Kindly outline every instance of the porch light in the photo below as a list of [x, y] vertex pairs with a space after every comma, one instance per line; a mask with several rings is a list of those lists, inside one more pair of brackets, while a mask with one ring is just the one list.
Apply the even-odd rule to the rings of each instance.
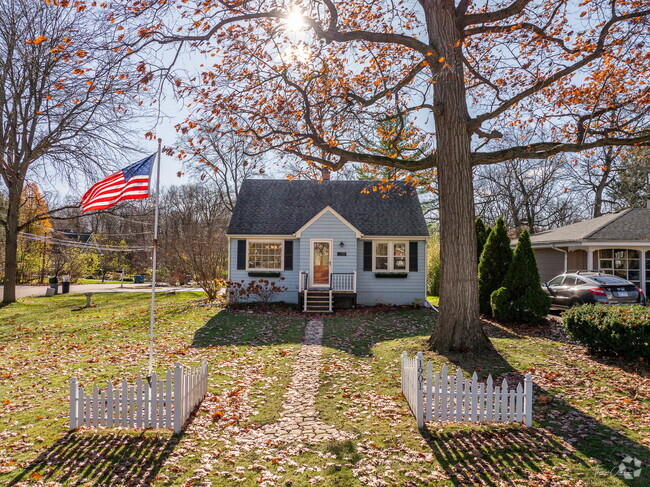
[[341, 241], [339, 245], [342, 249], [345, 245], [343, 241]]

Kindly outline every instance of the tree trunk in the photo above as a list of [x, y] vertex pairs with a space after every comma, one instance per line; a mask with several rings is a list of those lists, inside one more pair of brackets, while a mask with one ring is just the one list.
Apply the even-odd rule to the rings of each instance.
[[5, 263], [4, 270], [5, 274], [3, 290], [3, 304], [8, 304], [16, 301], [17, 263], [18, 237], [18, 226], [20, 203], [20, 199], [22, 191], [22, 184], [17, 184], [9, 187], [6, 233], [5, 238]]
[[595, 218], [603, 215], [602, 211], [604, 192], [609, 182], [609, 176], [612, 168], [613, 158], [613, 151], [611, 147], [604, 151], [604, 164], [605, 168], [601, 177], [595, 189], [594, 207], [593, 216]]
[[475, 213], [473, 197], [473, 179], [471, 159], [471, 137], [467, 125], [468, 117], [459, 34], [455, 24], [454, 2], [450, 0], [428, 0], [425, 7], [430, 42], [445, 59], [441, 71], [435, 73], [434, 99], [438, 160], [439, 205], [441, 240], [441, 278], [440, 295], [441, 311], [437, 327], [430, 340], [430, 346], [437, 351], [462, 350], [480, 351], [489, 345], [479, 317], [475, 223]]

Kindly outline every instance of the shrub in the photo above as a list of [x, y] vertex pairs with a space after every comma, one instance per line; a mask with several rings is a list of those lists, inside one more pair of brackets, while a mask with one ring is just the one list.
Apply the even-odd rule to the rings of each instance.
[[538, 270], [528, 230], [524, 229], [519, 236], [519, 240], [501, 287], [491, 295], [491, 304], [493, 315], [498, 319], [510, 322], [538, 324], [543, 323], [549, 311], [551, 302], [549, 297], [542, 289]]
[[485, 315], [491, 315], [492, 308], [490, 302], [490, 297], [492, 293], [501, 287], [504, 278], [512, 259], [512, 251], [510, 247], [510, 241], [503, 219], [499, 218], [488, 237], [481, 256], [478, 269], [479, 291], [479, 301], [481, 313]]
[[433, 296], [439, 296], [440, 280], [440, 268], [441, 264], [440, 259], [440, 239], [439, 234], [435, 234], [430, 237], [427, 246], [427, 294]]
[[589, 304], [575, 307], [565, 312], [563, 316], [563, 326], [568, 335], [594, 352], [621, 355], [632, 358], [641, 358], [645, 360], [650, 360], [650, 308], [642, 306], [606, 306]]
[[480, 258], [488, 237], [491, 231], [490, 227], [485, 225], [482, 219], [479, 216], [475, 221], [476, 230], [477, 246], [477, 262], [480, 262]]
[[[249, 296], [254, 296], [262, 303], [266, 306], [276, 297], [287, 290], [287, 286], [278, 285], [276, 282], [265, 279], [260, 279], [256, 281], [250, 281], [247, 290]], [[279, 277], [278, 282], [284, 281], [285, 277]]]
[[[243, 303], [248, 302], [251, 298], [255, 298], [266, 306], [279, 294], [287, 290], [286, 286], [279, 285], [275, 282], [266, 279], [252, 280], [245, 284], [244, 281], [235, 281], [231, 280], [217, 279], [214, 282], [216, 288], [225, 287], [230, 308], [239, 308]], [[284, 281], [285, 277], [280, 277], [278, 282]]]
[[223, 279], [217, 279], [215, 282], [215, 287], [219, 288], [224, 287], [226, 288], [226, 295], [228, 299], [229, 306], [232, 308], [238, 308], [242, 303], [246, 301], [249, 296], [249, 290], [242, 282]]

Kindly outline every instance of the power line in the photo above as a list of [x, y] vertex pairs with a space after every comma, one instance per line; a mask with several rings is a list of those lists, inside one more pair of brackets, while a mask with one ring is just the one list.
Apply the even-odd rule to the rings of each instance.
[[[121, 236], [126, 237], [134, 235], [151, 235], [153, 231], [148, 231], [146, 232], [120, 233], [108, 233], [98, 232], [93, 234], [99, 236]], [[28, 226], [34, 226], [48, 230], [54, 233], [65, 235], [68, 233], [94, 233], [92, 232], [69, 232], [66, 230], [57, 230], [47, 226], [42, 225], [35, 223], [33, 223]]]
[[45, 242], [55, 245], [78, 248], [101, 251], [110, 251], [125, 252], [146, 250], [150, 250], [152, 246], [132, 247], [127, 247], [109, 246], [79, 242], [32, 234], [23, 232], [18, 235], [20, 237], [28, 240]]

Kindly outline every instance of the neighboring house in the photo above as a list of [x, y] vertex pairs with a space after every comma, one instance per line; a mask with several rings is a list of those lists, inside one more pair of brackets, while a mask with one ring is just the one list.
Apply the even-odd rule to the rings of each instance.
[[89, 244], [94, 243], [90, 240], [94, 240], [94, 234], [91, 232], [77, 232], [73, 230], [63, 229], [65, 230], [54, 230], [54, 233], [62, 236], [67, 239], [73, 240], [80, 243]]
[[426, 300], [426, 243], [428, 231], [416, 191], [406, 183], [398, 182], [388, 191], [372, 191], [377, 183], [370, 181], [325, 181], [247, 179], [243, 182], [227, 233], [229, 240], [229, 279], [247, 284], [251, 280], [268, 279], [288, 289], [277, 297], [277, 301], [297, 303], [306, 311], [328, 311], [334, 308], [381, 304], [394, 305], [424, 304]]
[[650, 209], [634, 208], [603, 216], [532, 235], [531, 239], [542, 281], [546, 282], [555, 276], [566, 271], [579, 270], [597, 270], [613, 274], [629, 280], [641, 288], [647, 295], [650, 290]]

